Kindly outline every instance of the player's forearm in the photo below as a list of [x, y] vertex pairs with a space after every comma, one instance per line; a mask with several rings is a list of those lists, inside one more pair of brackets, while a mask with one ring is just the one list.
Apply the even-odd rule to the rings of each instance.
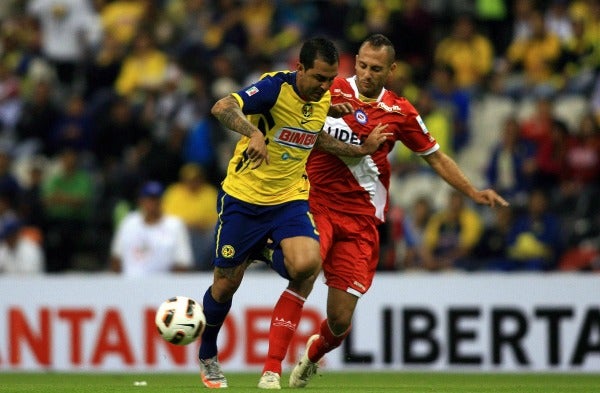
[[450, 185], [472, 199], [478, 191], [458, 166], [453, 159], [441, 151], [438, 151], [430, 155], [423, 157], [434, 170], [435, 170], [438, 175]]
[[226, 127], [245, 136], [250, 137], [255, 132], [260, 132], [255, 126], [251, 124], [243, 113], [237, 101], [233, 96], [229, 95], [217, 101], [212, 108], [211, 112], [219, 121], [222, 124]]
[[319, 135], [315, 144], [316, 148], [326, 151], [330, 153], [338, 156], [359, 157], [365, 155], [363, 149], [359, 146], [349, 144], [341, 141], [333, 137], [327, 133], [323, 131]]

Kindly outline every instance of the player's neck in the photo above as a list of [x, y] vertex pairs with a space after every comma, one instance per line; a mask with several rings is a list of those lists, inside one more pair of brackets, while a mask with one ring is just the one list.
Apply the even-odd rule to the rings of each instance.
[[364, 102], [373, 102], [377, 101], [377, 97], [375, 98], [368, 97], [364, 95], [359, 92], [359, 99]]

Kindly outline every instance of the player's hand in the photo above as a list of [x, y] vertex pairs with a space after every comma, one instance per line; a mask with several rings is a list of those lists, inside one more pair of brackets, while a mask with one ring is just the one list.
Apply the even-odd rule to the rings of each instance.
[[364, 142], [360, 147], [362, 151], [365, 155], [371, 154], [378, 150], [381, 144], [386, 141], [388, 136], [392, 136], [394, 133], [387, 133], [383, 131], [388, 127], [388, 124], [383, 124], [379, 123], [371, 132], [367, 138]]
[[251, 169], [257, 169], [264, 161], [268, 166], [269, 162], [269, 158], [266, 144], [264, 135], [258, 130], [251, 134], [250, 139], [248, 146], [246, 150], [247, 156], [251, 163]]
[[340, 118], [348, 114], [353, 113], [354, 110], [352, 106], [349, 102], [342, 102], [344, 103], [332, 104], [330, 107], [328, 112], [328, 116], [336, 118]]
[[508, 207], [510, 204], [493, 190], [489, 189], [485, 189], [477, 192], [472, 198], [476, 203], [489, 206], [494, 207], [498, 205], [502, 207]]

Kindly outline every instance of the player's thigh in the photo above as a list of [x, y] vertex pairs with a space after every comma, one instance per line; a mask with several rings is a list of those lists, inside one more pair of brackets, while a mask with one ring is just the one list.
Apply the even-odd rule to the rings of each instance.
[[293, 279], [295, 271], [303, 274], [310, 273], [316, 269], [320, 268], [321, 262], [319, 244], [319, 235], [313, 218], [308, 209], [308, 201], [294, 201], [282, 205], [277, 216], [273, 221], [274, 228], [272, 232], [272, 237], [275, 247], [280, 247], [283, 253], [285, 265]]
[[306, 271], [306, 273], [318, 271], [320, 268], [321, 260], [319, 243], [315, 238], [304, 236], [296, 236], [281, 240], [281, 246], [283, 253], [286, 267], [291, 276], [294, 277], [294, 272], [302, 273]]
[[[271, 226], [269, 215], [269, 208], [264, 208], [243, 202], [226, 194], [221, 194], [217, 206], [219, 218], [215, 233], [215, 257], [214, 261], [215, 267], [224, 269], [237, 267], [244, 264], [252, 252], [266, 244]], [[232, 271], [237, 272], [238, 268]]]
[[367, 217], [353, 216], [348, 215], [340, 218], [331, 218], [340, 222], [336, 227], [335, 240], [327, 256], [323, 261], [323, 269], [327, 285], [349, 293], [359, 297], [366, 293], [370, 287], [378, 264], [379, 254], [379, 236], [376, 224]]
[[324, 209], [313, 209], [311, 204], [311, 212], [318, 231], [320, 240], [320, 244], [321, 258], [325, 260], [333, 244], [334, 228], [333, 222], [330, 219], [331, 215]]

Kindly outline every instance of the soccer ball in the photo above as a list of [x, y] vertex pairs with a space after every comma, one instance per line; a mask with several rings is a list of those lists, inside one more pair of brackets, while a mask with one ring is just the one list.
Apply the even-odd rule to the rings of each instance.
[[159, 307], [156, 313], [155, 321], [158, 331], [162, 338], [171, 343], [178, 345], [187, 345], [197, 340], [204, 330], [206, 325], [206, 321], [202, 305], [189, 297], [181, 296], [175, 296], [163, 302]]

